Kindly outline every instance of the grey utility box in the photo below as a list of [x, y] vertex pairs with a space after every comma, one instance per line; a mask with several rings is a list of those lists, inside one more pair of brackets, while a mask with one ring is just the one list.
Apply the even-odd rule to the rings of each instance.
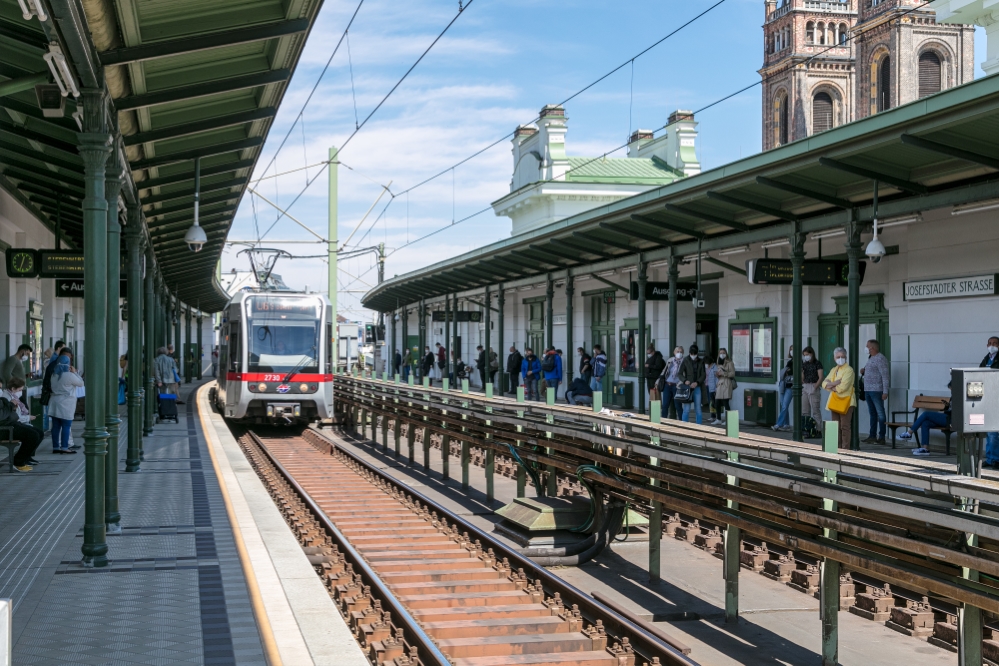
[[961, 435], [999, 431], [999, 370], [983, 368], [952, 368], [952, 380], [951, 384], [952, 396], [952, 427]]

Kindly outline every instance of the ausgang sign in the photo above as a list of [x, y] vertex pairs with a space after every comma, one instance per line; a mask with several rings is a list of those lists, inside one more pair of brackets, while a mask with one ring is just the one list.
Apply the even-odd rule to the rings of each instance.
[[990, 296], [999, 294], [999, 275], [995, 274], [905, 282], [903, 286], [903, 294], [904, 300], [909, 301], [978, 296]]

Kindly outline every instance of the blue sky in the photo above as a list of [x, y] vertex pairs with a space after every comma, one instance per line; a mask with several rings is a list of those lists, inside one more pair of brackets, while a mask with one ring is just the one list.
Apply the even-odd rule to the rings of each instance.
[[[409, 242], [477, 212], [509, 191], [512, 161], [508, 139], [453, 171], [404, 195], [399, 193], [461, 160], [534, 118], [544, 104], [560, 102], [711, 6], [718, 1], [606, 3], [592, 0], [556, 3], [474, 0], [444, 37], [342, 152], [339, 176], [339, 239], [346, 240], [387, 184], [395, 197], [385, 194], [350, 241], [351, 248], [386, 243], [388, 278], [509, 236], [510, 222], [488, 211], [421, 242], [402, 247]], [[314, 179], [289, 212], [298, 221], [327, 237], [327, 175], [310, 166], [326, 159], [329, 146], [340, 146], [355, 129], [355, 112], [363, 120], [455, 14], [458, 2], [365, 0], [346, 42], [340, 49], [271, 169], [264, 172], [319, 76], [357, 3], [352, 0], [326, 0], [263, 152], [255, 177], [297, 170], [286, 175], [260, 180], [255, 187], [262, 196], [284, 208]], [[721, 5], [566, 105], [569, 127], [566, 146], [571, 156], [597, 156], [625, 143], [630, 129], [662, 127], [673, 109], [698, 109], [759, 80], [764, 8], [763, 0], [724, 0]], [[700, 160], [707, 170], [761, 150], [759, 85], [698, 115]], [[371, 255], [340, 261], [340, 313], [351, 319], [370, 319], [358, 300], [377, 280]], [[254, 239], [275, 222], [277, 212], [260, 198], [246, 194], [229, 239]], [[327, 265], [321, 258], [284, 259], [276, 269], [293, 288], [326, 289]], [[285, 217], [265, 237], [271, 244], [303, 257], [324, 254], [325, 244], [274, 244], [273, 241], [316, 239]], [[236, 246], [223, 253], [222, 270], [249, 267]], [[984, 33], [976, 32], [976, 63], [984, 60]]]

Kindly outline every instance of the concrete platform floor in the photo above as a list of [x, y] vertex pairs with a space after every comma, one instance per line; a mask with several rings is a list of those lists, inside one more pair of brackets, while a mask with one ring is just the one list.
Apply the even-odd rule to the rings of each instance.
[[[680, 540], [663, 538], [661, 553], [661, 582], [649, 584], [647, 543], [618, 542], [593, 561], [577, 568], [563, 567], [552, 571], [584, 592], [599, 592], [652, 621], [692, 648], [690, 657], [704, 666], [763, 665], [817, 666], [821, 663], [818, 600], [745, 569], [740, 576], [741, 619], [736, 627], [724, 624], [724, 586], [720, 560]], [[452, 455], [449, 469], [459, 480], [442, 481], [440, 451], [432, 450], [430, 474], [422, 468], [422, 450], [417, 447], [417, 463], [409, 467], [404, 438], [401, 458], [394, 458], [391, 439], [388, 455], [372, 443], [345, 439], [344, 444], [393, 476], [488, 531], [498, 519], [492, 511], [515, 498], [516, 481], [495, 475], [495, 499], [491, 506], [486, 503], [484, 469], [471, 467], [469, 492], [463, 493], [460, 488], [460, 460]], [[840, 663], [844, 666], [939, 666], [957, 664], [957, 655], [846, 612], [839, 613]]]

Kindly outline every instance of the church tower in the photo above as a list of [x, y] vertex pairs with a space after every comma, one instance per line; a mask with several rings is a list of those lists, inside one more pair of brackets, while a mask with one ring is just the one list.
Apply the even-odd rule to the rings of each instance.
[[763, 79], [763, 150], [767, 150], [973, 80], [974, 75], [973, 46], [974, 26], [936, 24], [934, 11], [920, 8], [923, 0], [780, 0], [765, 0], [764, 47], [764, 66], [758, 71]]
[[924, 3], [917, 0], [861, 0], [855, 34], [857, 66], [857, 101], [855, 118], [860, 119], [970, 81], [974, 79], [974, 26], [936, 23], [934, 10], [920, 7]]
[[837, 1], [785, 0], [778, 6], [776, 0], [766, 0], [764, 66], [759, 71], [763, 79], [763, 149], [767, 150], [853, 120], [855, 77], [854, 48], [849, 36], [857, 20], [856, 0]]

